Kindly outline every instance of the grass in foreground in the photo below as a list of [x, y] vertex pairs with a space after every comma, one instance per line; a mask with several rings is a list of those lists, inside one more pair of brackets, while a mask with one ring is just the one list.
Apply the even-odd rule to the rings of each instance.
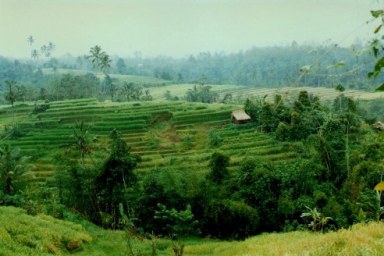
[[[128, 255], [128, 246], [125, 232], [104, 230], [90, 224], [83, 226], [66, 221], [58, 220], [45, 215], [29, 216], [21, 209], [10, 207], [0, 207], [0, 255], [88, 255], [98, 256], [111, 255]], [[184, 256], [253, 256], [260, 255], [264, 256], [285, 255], [338, 255], [343, 256], [356, 255], [383, 255], [384, 233], [384, 223], [360, 223], [347, 230], [341, 230], [324, 234], [302, 231], [284, 233], [264, 234], [250, 238], [244, 241], [220, 241], [207, 239], [193, 238], [184, 239], [182, 242], [185, 246]], [[148, 239], [131, 239], [133, 250], [141, 255], [151, 255], [152, 241]], [[163, 256], [174, 255], [172, 251], [172, 241], [165, 239], [156, 239], [157, 256]]]
[[287, 233], [259, 235], [241, 242], [225, 242], [210, 244], [205, 244], [188, 247], [186, 247], [186, 255], [204, 255], [237, 256], [253, 256], [260, 255], [265, 256], [292, 255], [311, 255], [315, 256], [330, 255], [348, 256], [359, 255], [384, 255], [383, 249], [384, 237], [384, 223], [370, 223], [366, 224], [362, 223], [353, 226], [347, 230], [343, 229], [336, 232], [331, 232], [325, 234], [301, 231]]
[[0, 255], [8, 256], [9, 255], [59, 255], [68, 254], [82, 249], [83, 243], [92, 241], [92, 237], [85, 231], [81, 225], [76, 224], [69, 222], [55, 219], [52, 217], [44, 215], [32, 216], [26, 214], [24, 210], [12, 207], [0, 207]]

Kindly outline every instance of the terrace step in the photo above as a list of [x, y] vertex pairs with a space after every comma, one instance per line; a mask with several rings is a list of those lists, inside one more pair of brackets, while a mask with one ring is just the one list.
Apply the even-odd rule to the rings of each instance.
[[[267, 135], [260, 133], [250, 125], [239, 126], [231, 124], [230, 113], [239, 107], [231, 105], [176, 102], [154, 103], [150, 102], [106, 103], [100, 103], [95, 99], [83, 99], [58, 102], [51, 102], [48, 110], [37, 115], [31, 114], [34, 105], [28, 105], [20, 107], [17, 112], [17, 116], [20, 120], [20, 126], [27, 131], [26, 135], [16, 140], [6, 140], [6, 142], [20, 148], [23, 154], [30, 156], [34, 163], [29, 172], [33, 175], [33, 183], [53, 186], [55, 173], [60, 170], [55, 164], [54, 157], [56, 153], [63, 152], [66, 144], [72, 141], [73, 128], [78, 121], [84, 121], [90, 124], [90, 134], [96, 156], [100, 161], [108, 155], [109, 133], [116, 128], [131, 148], [132, 153], [140, 155], [142, 159], [137, 168], [137, 172], [141, 174], [154, 169], [176, 171], [189, 171], [205, 173], [209, 170], [208, 163], [213, 152], [221, 151], [231, 157], [230, 168], [236, 168], [243, 160], [245, 156], [252, 156], [264, 161], [291, 161], [296, 158], [294, 152], [288, 152], [282, 143], [277, 142]], [[211, 130], [216, 133], [224, 140], [219, 146], [211, 147], [208, 134]], [[2, 108], [0, 112], [0, 123], [5, 124], [11, 121], [9, 108]], [[184, 141], [187, 135], [191, 138], [190, 145], [186, 146]]]

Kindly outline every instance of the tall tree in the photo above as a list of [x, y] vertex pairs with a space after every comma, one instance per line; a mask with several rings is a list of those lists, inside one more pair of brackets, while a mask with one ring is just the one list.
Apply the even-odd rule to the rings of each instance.
[[92, 46], [89, 52], [91, 54], [85, 57], [88, 59], [90, 59], [92, 64], [95, 69], [98, 69], [100, 64], [102, 54], [102, 50], [100, 46], [98, 45], [97, 45], [93, 47]]
[[35, 49], [31, 51], [31, 56], [33, 60], [34, 58], [35, 62], [39, 57], [40, 56], [39, 52]]
[[114, 228], [118, 225], [120, 217], [121, 217], [119, 212], [118, 205], [126, 202], [126, 195], [128, 187], [132, 186], [136, 181], [136, 177], [133, 171], [140, 159], [140, 157], [131, 153], [130, 149], [119, 133], [115, 130], [113, 130], [110, 135], [111, 142], [110, 147], [110, 154], [106, 161], [105, 161], [100, 174], [96, 179], [96, 186], [97, 188], [100, 207], [103, 212], [112, 215], [113, 220], [112, 227]]
[[112, 60], [110, 58], [108, 54], [104, 51], [102, 51], [101, 47], [98, 45], [97, 45], [93, 47], [92, 46], [89, 52], [91, 54], [87, 56], [86, 55], [87, 59], [90, 59], [92, 64], [95, 69], [99, 69], [101, 71], [105, 74], [107, 74], [111, 65]]
[[47, 46], [49, 51], [52, 51], [56, 49], [56, 46], [51, 42], [49, 42]]
[[123, 74], [127, 73], [126, 72], [126, 65], [123, 59], [121, 58], [119, 58], [116, 63], [116, 66], [118, 73]]
[[100, 61], [99, 66], [101, 70], [104, 74], [108, 74], [109, 70], [111, 65], [110, 65], [112, 61], [107, 54], [103, 52], [104, 53], [101, 57]]
[[[373, 71], [372, 71], [368, 73], [368, 77], [370, 77], [377, 78], [381, 72], [384, 67], [384, 55], [383, 57], [384, 49], [384, 37], [382, 28], [384, 24], [384, 9], [380, 9], [382, 10], [375, 10], [371, 11], [371, 16], [372, 14], [373, 18], [379, 20], [380, 22], [379, 24], [374, 31], [374, 34], [380, 34], [382, 35], [375, 39], [371, 42], [371, 47], [374, 57], [379, 59], [375, 63], [374, 67]], [[384, 91], [384, 83], [383, 83], [377, 88], [375, 89], [378, 91]]]
[[5, 83], [5, 85], [7, 89], [7, 91], [4, 96], [6, 100], [10, 102], [13, 109], [14, 105], [14, 104], [17, 99], [17, 93], [15, 91], [17, 84], [17, 82], [13, 80], [6, 80]]
[[89, 136], [89, 132], [90, 126], [85, 123], [81, 121], [81, 122], [77, 123], [73, 128], [73, 134], [72, 136], [73, 140], [71, 144], [69, 146], [79, 151], [80, 155], [80, 157], [81, 165], [84, 166], [84, 163], [85, 155], [90, 155], [91, 151], [91, 142]]
[[13, 80], [6, 80], [5, 83], [6, 89], [7, 87], [7, 91], [4, 95], [5, 99], [9, 102], [11, 103], [12, 110], [13, 124], [15, 124], [15, 115], [14, 104], [16, 101], [18, 96], [16, 90], [17, 82]]
[[46, 45], [42, 45], [40, 49], [43, 56], [47, 57], [47, 58], [51, 56], [52, 51], [55, 49], [55, 45], [51, 42], [50, 42]]
[[230, 158], [222, 153], [216, 152], [212, 154], [211, 159], [209, 163], [210, 168], [211, 166], [211, 171], [208, 176], [209, 179], [218, 184], [222, 183], [223, 180], [227, 177], [228, 173], [228, 169]]
[[30, 46], [32, 46], [33, 42], [34, 44], [34, 39], [32, 35], [30, 35], [29, 37], [28, 35], [27, 41]]
[[22, 178], [25, 176], [25, 166], [23, 163], [25, 159], [21, 155], [19, 150], [13, 149], [7, 144], [0, 146], [0, 191], [8, 195], [12, 195], [15, 193], [17, 193], [20, 188]]
[[43, 56], [48, 57], [49, 57], [50, 54], [47, 46], [46, 45], [42, 45], [40, 49]]

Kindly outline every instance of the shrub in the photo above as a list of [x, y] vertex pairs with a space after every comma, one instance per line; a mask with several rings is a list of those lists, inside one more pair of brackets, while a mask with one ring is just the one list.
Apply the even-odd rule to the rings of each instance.
[[44, 112], [50, 108], [50, 104], [48, 103], [45, 103], [41, 104], [35, 104], [34, 108], [32, 112], [34, 114], [40, 113]]
[[216, 131], [212, 129], [210, 129], [208, 133], [209, 143], [211, 147], [218, 147], [222, 144], [223, 140], [223, 139], [220, 134]]
[[212, 154], [211, 159], [209, 163], [210, 168], [211, 166], [211, 171], [208, 176], [208, 178], [214, 182], [219, 184], [227, 177], [228, 173], [227, 167], [228, 167], [230, 159], [228, 156], [221, 153], [216, 152]]
[[202, 230], [205, 235], [212, 235], [218, 238], [222, 238], [243, 239], [258, 232], [259, 218], [258, 211], [245, 203], [231, 200], [216, 200], [211, 202], [204, 208], [204, 217], [202, 221]]
[[183, 139], [183, 144], [185, 149], [189, 150], [191, 149], [193, 145], [192, 140], [192, 136], [188, 134], [186, 134]]
[[157, 205], [159, 209], [155, 211], [154, 219], [158, 222], [158, 225], [162, 227], [162, 234], [166, 234], [172, 237], [178, 237], [191, 235], [195, 235], [197, 232], [196, 227], [198, 222], [195, 220], [191, 210], [191, 206], [187, 205], [186, 209], [179, 211], [173, 208], [168, 210], [164, 204], [158, 203]]

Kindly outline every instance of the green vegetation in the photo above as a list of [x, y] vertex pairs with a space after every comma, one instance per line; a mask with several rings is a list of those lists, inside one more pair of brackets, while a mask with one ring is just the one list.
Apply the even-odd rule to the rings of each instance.
[[[134, 103], [101, 103], [93, 99], [85, 99], [51, 102], [44, 111], [33, 114], [34, 105], [14, 105], [15, 117], [24, 135], [16, 139], [6, 138], [2, 141], [9, 143], [13, 148], [18, 147], [24, 155], [30, 156], [28, 189], [32, 192], [29, 196], [18, 192], [10, 193], [16, 200], [6, 203], [22, 206], [26, 200], [32, 200], [33, 204], [28, 204], [28, 212], [42, 211], [62, 218], [66, 214], [66, 208], [75, 209], [84, 217], [102, 226], [110, 228], [121, 228], [121, 216], [118, 207], [121, 202], [127, 214], [141, 234], [171, 235], [175, 230], [186, 230], [194, 223], [193, 233], [208, 236], [240, 239], [265, 231], [294, 230], [307, 227], [309, 223], [300, 216], [310, 208], [315, 209], [331, 219], [319, 229], [329, 230], [347, 227], [362, 220], [376, 219], [377, 209], [369, 207], [376, 201], [372, 188], [380, 179], [380, 162], [373, 162], [383, 156], [383, 145], [377, 142], [378, 134], [363, 123], [358, 114], [358, 109], [353, 100], [341, 94], [335, 100], [335, 104], [330, 108], [321, 104], [320, 100], [303, 90], [292, 103], [285, 103], [285, 98], [277, 96], [274, 102], [263, 100], [248, 100], [245, 107], [254, 120], [245, 126], [230, 124], [230, 112], [240, 107], [229, 104], [212, 104], [177, 102], [157, 103], [146, 102]], [[4, 108], [4, 122], [11, 122], [12, 108]], [[36, 188], [37, 184], [46, 186], [44, 198]], [[51, 207], [45, 205], [47, 198], [56, 198]]]
[[293, 232], [281, 234], [264, 234], [248, 239], [242, 242], [203, 243], [185, 248], [185, 255], [218, 255], [222, 256], [259, 255], [316, 255], [320, 256], [331, 255], [378, 255], [382, 254], [381, 248], [382, 246], [381, 241], [383, 234], [383, 223], [371, 223], [369, 224], [359, 224], [348, 230], [342, 229], [336, 232], [331, 232], [326, 234], [303, 232]]
[[[371, 77], [376, 78], [380, 75], [384, 66], [384, 57], [382, 56], [384, 48], [383, 45], [383, 36], [379, 35], [383, 33], [382, 27], [384, 23], [383, 19], [384, 17], [384, 10], [371, 10], [371, 14], [373, 18], [380, 21], [380, 23], [374, 31], [374, 34], [376, 34], [380, 36], [380, 37], [375, 38], [370, 44], [371, 49], [374, 57], [377, 58], [373, 70], [368, 73], [368, 77], [371, 78]], [[376, 91], [384, 91], [384, 84], [382, 83], [377, 89], [376, 87]]]
[[7, 255], [67, 255], [71, 252], [82, 251], [84, 243], [88, 243], [92, 241], [92, 237], [84, 229], [81, 225], [72, 223], [67, 221], [58, 220], [46, 215], [31, 216], [26, 214], [23, 210], [12, 207], [0, 207], [0, 255]]
[[[279, 255], [283, 254], [334, 255], [377, 255], [384, 232], [382, 222], [382, 192], [372, 190], [383, 178], [384, 155], [383, 126], [378, 120], [384, 116], [381, 112], [382, 94], [363, 93], [352, 89], [362, 87], [368, 78], [360, 74], [374, 68], [367, 76], [380, 79], [384, 65], [382, 39], [371, 42], [375, 65], [358, 66], [361, 61], [367, 62], [371, 57], [359, 55], [363, 46], [354, 46], [353, 53], [339, 47], [331, 58], [324, 47], [317, 47], [315, 56], [303, 53], [308, 47], [293, 44], [286, 48], [256, 49], [228, 56], [203, 54], [176, 62], [172, 59], [112, 58], [97, 45], [91, 48], [88, 56], [78, 56], [75, 64], [68, 58], [69, 66], [54, 59], [44, 63], [38, 61], [39, 51], [32, 50], [33, 63], [10, 62], [0, 57], [3, 102], [11, 104], [0, 109], [0, 254], [113, 255]], [[48, 58], [55, 46], [51, 43], [41, 46], [41, 53]], [[317, 87], [281, 88], [282, 84], [299, 85], [317, 85]], [[288, 68], [284, 63], [293, 56], [299, 61]], [[383, 18], [384, 11], [372, 11], [373, 18]], [[261, 234], [267, 232], [290, 232], [286, 234]], [[269, 87], [265, 89], [250, 87], [256, 84]], [[237, 116], [242, 107], [248, 115]], [[308, 63], [318, 63], [320, 52], [323, 66]], [[31, 35], [28, 40], [31, 47], [35, 40]], [[366, 234], [367, 240], [360, 238], [359, 233]], [[374, 32], [381, 33], [381, 24]], [[320, 88], [321, 84], [335, 89]], [[271, 248], [271, 241], [279, 245]], [[343, 56], [347, 61], [337, 59]]]
[[[55, 219], [45, 215], [29, 216], [21, 209], [10, 207], [0, 207], [0, 235], [1, 239], [0, 254], [5, 255], [93, 255], [97, 256], [112, 255], [130, 255], [127, 246], [127, 241], [123, 231], [108, 231], [83, 222], [83, 226], [79, 224]], [[382, 244], [381, 240], [384, 235], [384, 225], [380, 223], [361, 223], [350, 228], [324, 234], [305, 231], [298, 231], [280, 234], [265, 234], [254, 237], [241, 242], [237, 241], [222, 241], [206, 239], [187, 238], [180, 241], [184, 246], [184, 255], [218, 256], [255, 255], [281, 255], [289, 253], [291, 255], [301, 255], [305, 253], [309, 255], [328, 255], [337, 253], [339, 255], [381, 255]], [[156, 246], [156, 255], [163, 256], [173, 255], [173, 248], [175, 244], [170, 240], [157, 238], [153, 240], [142, 238], [132, 237], [131, 244], [134, 253], [140, 253], [144, 255], [153, 255], [152, 244]]]

